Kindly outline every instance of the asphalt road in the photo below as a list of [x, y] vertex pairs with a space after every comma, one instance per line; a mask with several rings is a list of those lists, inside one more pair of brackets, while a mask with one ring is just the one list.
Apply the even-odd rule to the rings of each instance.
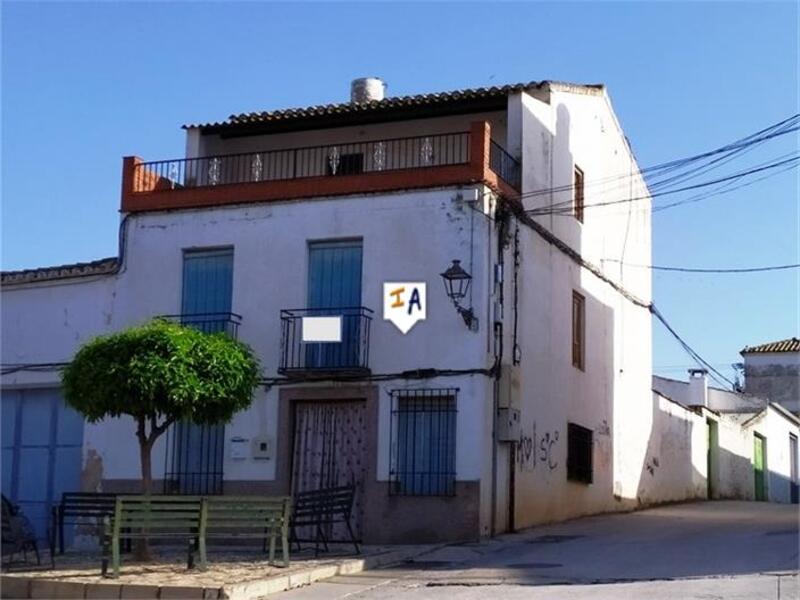
[[667, 506], [633, 513], [590, 517], [556, 525], [538, 527], [479, 543], [446, 546], [398, 566], [347, 576], [341, 576], [274, 596], [279, 600], [353, 599], [399, 599], [403, 600], [505, 598], [591, 600], [616, 599], [677, 600], [747, 599], [800, 600], [798, 506], [748, 502], [706, 502]]

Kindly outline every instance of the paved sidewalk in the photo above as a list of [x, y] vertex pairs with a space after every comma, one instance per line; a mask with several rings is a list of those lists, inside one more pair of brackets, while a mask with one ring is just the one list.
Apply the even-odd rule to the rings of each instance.
[[310, 550], [293, 554], [289, 568], [268, 565], [265, 555], [254, 549], [214, 548], [209, 552], [209, 564], [207, 571], [187, 570], [185, 550], [154, 548], [155, 560], [145, 563], [132, 561], [130, 556], [124, 556], [118, 580], [100, 576], [100, 556], [95, 553], [72, 553], [56, 558], [57, 569], [49, 569], [49, 557], [43, 557], [42, 566], [19, 565], [3, 571], [0, 583], [3, 598], [150, 598], [164, 600], [173, 598], [253, 600], [277, 592], [311, 584], [316, 581], [340, 575], [349, 575], [369, 569], [409, 560], [440, 546], [364, 546], [362, 555], [354, 555], [350, 546], [342, 553], [321, 554], [317, 559]]
[[661, 507], [633, 513], [597, 516], [528, 530], [484, 542], [443, 547], [400, 565], [349, 577], [340, 577], [276, 596], [280, 600], [309, 600], [350, 597], [354, 599], [377, 598], [440, 599], [505, 598], [646, 598], [652, 600], [659, 598], [765, 598], [800, 599], [798, 588], [798, 506], [743, 502], [704, 502]]

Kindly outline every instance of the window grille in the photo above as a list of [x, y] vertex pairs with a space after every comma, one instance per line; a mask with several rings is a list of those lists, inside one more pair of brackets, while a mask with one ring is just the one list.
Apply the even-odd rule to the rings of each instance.
[[590, 484], [593, 482], [593, 431], [573, 423], [568, 423], [568, 444], [567, 467], [567, 478], [570, 480]]
[[574, 188], [573, 193], [574, 215], [577, 220], [582, 223], [584, 222], [584, 208], [585, 204], [584, 197], [584, 173], [579, 167], [575, 166], [574, 169]]
[[573, 291], [572, 306], [572, 365], [579, 369], [585, 370], [585, 298], [577, 292]]
[[437, 389], [395, 390], [390, 391], [392, 407], [391, 422], [390, 495], [442, 496], [455, 495], [456, 400], [458, 389], [454, 388]]

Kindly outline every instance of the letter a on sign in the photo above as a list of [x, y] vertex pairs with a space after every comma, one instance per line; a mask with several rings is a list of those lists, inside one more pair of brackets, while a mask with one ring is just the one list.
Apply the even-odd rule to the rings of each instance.
[[422, 282], [385, 282], [383, 291], [384, 320], [389, 320], [405, 335], [417, 322], [426, 319], [426, 284]]

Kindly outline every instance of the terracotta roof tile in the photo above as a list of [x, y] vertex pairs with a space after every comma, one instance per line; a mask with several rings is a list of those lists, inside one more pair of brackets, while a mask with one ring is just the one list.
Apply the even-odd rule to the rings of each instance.
[[10, 285], [71, 278], [110, 274], [114, 272], [118, 265], [118, 257], [109, 257], [89, 262], [68, 264], [64, 265], [14, 271], [4, 271], [0, 273], [0, 282], [4, 285]]
[[756, 353], [772, 353], [795, 352], [800, 352], [800, 338], [793, 337], [784, 340], [776, 341], [753, 346], [746, 346], [741, 352], [741, 354]]
[[471, 88], [451, 91], [392, 97], [388, 97], [382, 100], [359, 103], [349, 102], [265, 111], [232, 114], [226, 121], [197, 124], [186, 124], [183, 128], [200, 128], [206, 130], [228, 129], [238, 126], [285, 122], [317, 117], [356, 115], [368, 113], [390, 113], [405, 109], [444, 106], [474, 102], [478, 104], [482, 101], [504, 98], [513, 93], [548, 87], [567, 90], [577, 90], [599, 94], [605, 87], [601, 84], [576, 84], [547, 81], [532, 82], [511, 84], [491, 87]]

